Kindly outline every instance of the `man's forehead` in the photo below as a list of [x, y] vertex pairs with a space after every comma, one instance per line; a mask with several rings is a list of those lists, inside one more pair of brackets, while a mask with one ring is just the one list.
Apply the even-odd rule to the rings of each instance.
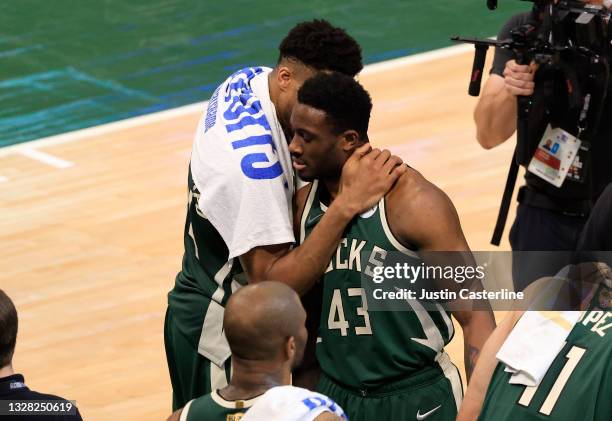
[[293, 109], [292, 117], [296, 122], [305, 123], [319, 124], [326, 119], [326, 113], [321, 110], [303, 103], [297, 102]]

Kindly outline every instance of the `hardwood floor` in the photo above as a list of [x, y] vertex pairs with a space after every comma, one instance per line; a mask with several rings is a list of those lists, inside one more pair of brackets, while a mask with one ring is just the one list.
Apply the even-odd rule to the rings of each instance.
[[[127, 420], [162, 419], [170, 413], [171, 395], [163, 345], [163, 322], [167, 294], [180, 267], [186, 199], [186, 177], [192, 139], [199, 116], [199, 111], [49, 146], [36, 146], [36, 150], [60, 159], [67, 165], [54, 165], [26, 155], [19, 149], [0, 155], [0, 214], [0, 285], [15, 302], [20, 316], [20, 329], [14, 364], [15, 370], [24, 373], [30, 388], [75, 399], [86, 420]], [[373, 145], [390, 148], [448, 193], [457, 208], [468, 242], [473, 250], [487, 250], [503, 188], [513, 142], [486, 152], [476, 142], [472, 114], [476, 100], [467, 96], [467, 81], [471, 67], [471, 54], [462, 54], [415, 64], [399, 65], [389, 69], [369, 69], [360, 79], [373, 96], [374, 107], [370, 132]], [[457, 365], [462, 365], [462, 342], [458, 334], [449, 349]], [[509, 248], [504, 238], [503, 249]]]

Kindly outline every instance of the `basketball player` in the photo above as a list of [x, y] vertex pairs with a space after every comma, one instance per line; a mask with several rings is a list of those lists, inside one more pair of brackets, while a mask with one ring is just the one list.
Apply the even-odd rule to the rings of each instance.
[[320, 20], [297, 24], [281, 43], [279, 61], [274, 69], [257, 67], [238, 70], [216, 89], [199, 124], [194, 142], [188, 179], [189, 197], [184, 236], [185, 251], [181, 270], [169, 295], [164, 331], [166, 352], [173, 389], [173, 410], [181, 407], [194, 398], [225, 386], [229, 377], [231, 352], [222, 329], [224, 306], [233, 291], [246, 283], [272, 279], [282, 280], [301, 294], [305, 293], [322, 273], [340, 239], [343, 229], [352, 217], [375, 203], [405, 170], [399, 159], [379, 152], [367, 154], [369, 148], [362, 148], [347, 166], [343, 179], [343, 192], [308, 241], [299, 247], [291, 249], [294, 242], [291, 206], [295, 183], [285, 133], [289, 131], [289, 117], [299, 86], [309, 77], [323, 70], [337, 70], [354, 77], [362, 68], [360, 47], [345, 31]]
[[[227, 302], [224, 317], [224, 328], [232, 354], [232, 375], [229, 386], [190, 401], [184, 408], [175, 412], [167, 421], [187, 420], [228, 421], [237, 421], [268, 389], [291, 384], [291, 370], [300, 363], [303, 354], [307, 336], [305, 325], [306, 315], [298, 296], [290, 287], [278, 282], [265, 281], [239, 289]], [[290, 408], [286, 408], [286, 414], [296, 410], [308, 411], [308, 407], [298, 402]], [[332, 416], [329, 406], [321, 410]], [[306, 393], [307, 397], [316, 394], [300, 389]]]
[[505, 364], [497, 361], [496, 355], [525, 312], [521, 311], [510, 312], [496, 329], [484, 346], [458, 417], [457, 421], [508, 421], [512, 420], [531, 421], [541, 420], [560, 421], [609, 421], [612, 413], [612, 279], [609, 267], [598, 264], [599, 285], [578, 321], [573, 326], [561, 349], [537, 386], [510, 383], [512, 374], [506, 370]]
[[[323, 373], [317, 390], [331, 398], [343, 407], [351, 421], [398, 419], [454, 420], [462, 397], [462, 388], [459, 373], [443, 349], [453, 336], [453, 324], [447, 312], [423, 310], [398, 312], [386, 311], [370, 312], [361, 283], [362, 272], [368, 273], [371, 264], [384, 264], [385, 256], [396, 252], [418, 257], [417, 251], [469, 251], [455, 209], [447, 196], [413, 169], [409, 169], [376, 206], [352, 220], [345, 230], [339, 246], [322, 279], [323, 291], [321, 320], [316, 352]], [[301, 179], [314, 182], [297, 193], [297, 211], [293, 218], [301, 239], [306, 241], [339, 196], [339, 181], [343, 166], [353, 151], [368, 141], [367, 129], [372, 105], [369, 95], [354, 79], [338, 73], [317, 75], [305, 82], [298, 93], [298, 102], [292, 111], [291, 122], [294, 133], [290, 146], [294, 167]], [[491, 312], [455, 312], [455, 316], [463, 327], [468, 375], [481, 347], [494, 328], [494, 321]], [[358, 258], [366, 250], [371, 259]]]
[[[609, 420], [612, 413], [612, 324], [612, 272], [607, 264], [582, 263], [577, 277], [585, 284], [585, 278], [592, 278], [586, 284], [600, 284], [586, 306], [580, 321], [573, 326], [565, 343], [537, 387], [528, 387], [518, 384], [510, 384], [510, 373], [506, 372], [504, 365], [496, 359], [497, 353], [523, 315], [523, 311], [510, 312], [491, 335], [484, 347], [459, 415], [458, 421], [489, 420], [502, 421], [519, 419], [527, 421], [534, 420], [567, 421], [573, 420], [590, 421]], [[602, 246], [609, 242], [609, 229], [612, 225], [612, 184], [604, 192], [596, 204], [584, 230], [575, 257], [579, 263], [598, 257], [608, 260], [610, 255], [599, 251], [609, 249]], [[528, 289], [537, 287], [537, 282]], [[589, 265], [595, 269], [589, 272]]]

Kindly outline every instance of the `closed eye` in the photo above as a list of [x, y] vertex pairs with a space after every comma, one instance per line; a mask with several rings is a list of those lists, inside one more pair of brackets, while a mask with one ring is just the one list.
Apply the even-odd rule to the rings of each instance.
[[296, 134], [305, 142], [310, 142], [312, 139], [313, 141], [313, 136], [308, 132], [302, 129], [296, 129]]

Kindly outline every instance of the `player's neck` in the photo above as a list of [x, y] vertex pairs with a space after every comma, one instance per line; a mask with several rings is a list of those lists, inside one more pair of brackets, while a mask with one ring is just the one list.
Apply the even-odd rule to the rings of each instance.
[[268, 88], [270, 99], [273, 105], [279, 122], [286, 137], [290, 141], [288, 126], [282, 113], [280, 102], [280, 89], [275, 79], [276, 75], [276, 70], [274, 70], [268, 74]]
[[1, 368], [0, 369], [0, 378], [2, 378], [10, 376], [14, 374], [14, 372], [13, 368], [11, 364], [9, 364]]
[[331, 177], [333, 178], [329, 178], [323, 179], [321, 180], [325, 186], [326, 189], [329, 195], [330, 203], [334, 200], [338, 193], [340, 185], [340, 177]]
[[235, 358], [232, 363], [233, 372], [231, 380], [228, 386], [220, 390], [220, 394], [223, 399], [230, 400], [244, 400], [256, 397], [264, 393], [272, 387], [283, 385], [290, 384], [290, 373], [284, 366], [280, 365], [276, 362], [270, 363], [260, 361], [256, 362], [241, 361]]
[[268, 87], [270, 99], [276, 108], [278, 108], [278, 101], [279, 91], [278, 87], [275, 83], [275, 70], [274, 70], [268, 74]]

